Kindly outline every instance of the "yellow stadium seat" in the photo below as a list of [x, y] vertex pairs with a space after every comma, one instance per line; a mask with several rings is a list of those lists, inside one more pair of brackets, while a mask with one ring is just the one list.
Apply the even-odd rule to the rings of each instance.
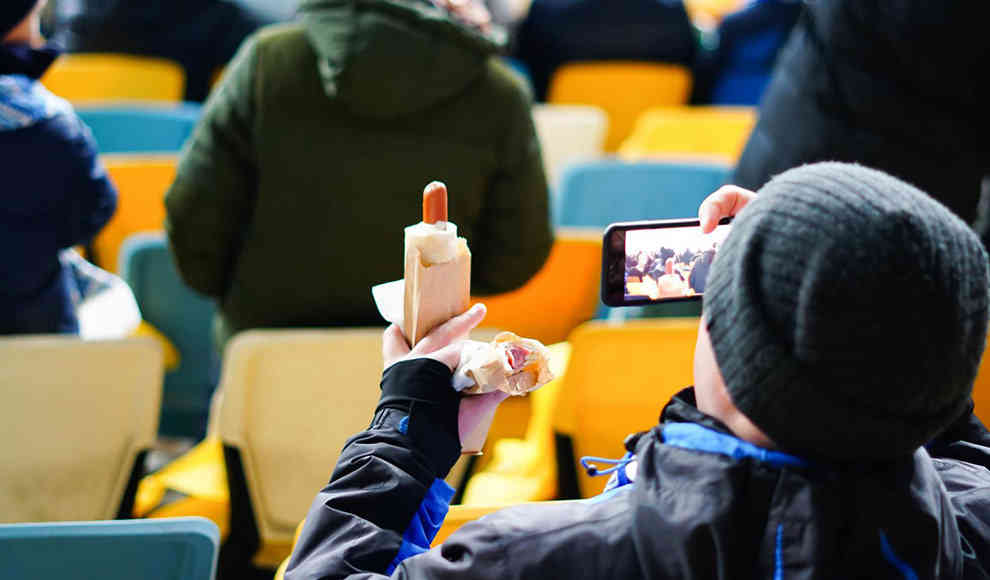
[[[662, 408], [674, 393], [693, 383], [693, 355], [697, 334], [698, 318], [634, 320], [620, 325], [598, 322], [585, 323], [570, 336], [571, 351], [566, 370], [557, 388], [556, 400], [538, 408], [534, 398], [533, 416], [526, 440], [496, 447], [495, 456], [488, 468], [475, 475], [468, 483], [464, 498], [464, 504], [516, 503], [562, 496], [591, 497], [602, 490], [608, 478], [587, 476], [577, 465], [577, 459], [586, 455], [618, 458], [624, 454], [623, 441], [626, 435], [655, 426]], [[547, 468], [556, 464], [558, 456], [575, 470], [571, 473], [557, 473], [555, 494], [547, 496]], [[567, 456], [566, 449], [556, 449], [546, 442], [555, 440], [556, 433], [569, 436], [574, 457]]]
[[5, 443], [0, 466], [0, 522], [26, 522], [111, 519], [130, 516], [135, 485], [143, 467], [145, 454], [154, 444], [159, 416], [163, 373], [161, 352], [155, 341], [144, 339], [84, 341], [74, 337], [39, 336], [0, 338], [0, 393], [0, 438]]
[[504, 294], [474, 298], [487, 306], [488, 312], [482, 327], [509, 330], [521, 336], [538, 339], [547, 344], [563, 341], [571, 331], [581, 323], [592, 318], [598, 305], [602, 235], [599, 229], [557, 229], [554, 245], [547, 261], [539, 272], [520, 289]]
[[161, 58], [105, 53], [77, 53], [62, 55], [40, 80], [50, 91], [76, 104], [132, 100], [178, 102], [182, 100], [185, 88], [185, 72], [178, 63]]
[[[972, 396], [975, 404], [974, 414], [986, 425], [990, 426], [990, 359], [985, 352], [980, 365], [974, 384]], [[990, 336], [988, 336], [988, 344], [990, 344]]]
[[[348, 437], [367, 427], [379, 395], [378, 383], [382, 372], [381, 345], [382, 329], [299, 330], [255, 330], [236, 335], [225, 351], [217, 422], [218, 436], [223, 442], [229, 486], [245, 486], [250, 506], [238, 505], [238, 495], [231, 495], [231, 517], [234, 522], [251, 508], [261, 545], [253, 560], [257, 566], [275, 568], [289, 553], [295, 528], [305, 515], [317, 492], [326, 484], [341, 448]], [[232, 528], [229, 540], [248, 530]]]
[[[551, 357], [551, 370], [558, 378], [528, 396], [531, 407], [531, 414], [524, 438], [501, 438], [494, 441], [490, 463], [486, 466], [479, 466], [479, 472], [469, 478], [462, 501], [464, 505], [498, 504], [511, 503], [521, 498], [530, 501], [552, 499], [557, 494], [557, 472], [554, 454], [553, 415], [560, 399], [561, 387], [571, 352], [571, 344], [564, 342], [550, 345]], [[496, 417], [497, 422], [504, 409], [500, 408]]]
[[550, 82], [547, 101], [553, 104], [580, 104], [597, 106], [605, 110], [609, 118], [609, 128], [604, 151], [614, 152], [631, 131], [635, 121], [642, 112], [653, 107], [683, 105], [689, 100], [692, 84], [692, 76], [689, 69], [685, 66], [650, 62], [620, 61], [582, 62], [564, 64], [556, 70]]
[[684, 4], [689, 16], [696, 26], [703, 28], [707, 28], [715, 26], [723, 17], [742, 8], [746, 4], [746, 0], [685, 0]]
[[129, 155], [113, 155], [102, 158], [108, 173], [118, 190], [118, 207], [113, 217], [94, 239], [93, 245], [95, 262], [108, 271], [119, 272], [118, 256], [125, 239], [134, 233], [162, 230], [165, 217], [164, 194], [175, 178], [177, 161], [174, 156], [166, 155], [133, 156]]
[[618, 153], [621, 158], [631, 161], [655, 158], [682, 160], [703, 160], [735, 164], [741, 154], [757, 118], [755, 109], [747, 107], [670, 107], [652, 109], [643, 113], [636, 122], [631, 134], [620, 146]]

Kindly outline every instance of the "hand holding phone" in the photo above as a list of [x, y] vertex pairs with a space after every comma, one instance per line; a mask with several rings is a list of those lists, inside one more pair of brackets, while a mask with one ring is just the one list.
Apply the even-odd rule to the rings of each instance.
[[602, 300], [608, 306], [629, 306], [671, 301], [695, 300], [700, 299], [705, 289], [708, 273], [719, 247], [729, 233], [729, 218], [719, 220], [711, 233], [703, 233], [700, 220], [664, 220], [610, 224], [605, 233], [603, 243], [602, 286]]

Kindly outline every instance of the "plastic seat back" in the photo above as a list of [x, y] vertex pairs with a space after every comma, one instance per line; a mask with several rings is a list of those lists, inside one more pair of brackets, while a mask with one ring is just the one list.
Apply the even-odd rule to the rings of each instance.
[[592, 318], [599, 302], [599, 285], [601, 262], [601, 233], [597, 230], [559, 229], [548, 260], [537, 274], [519, 289], [503, 294], [476, 298], [488, 306], [488, 313], [482, 325], [487, 328], [510, 330], [521, 336], [538, 339], [547, 344], [566, 340], [567, 335], [581, 323]]
[[[219, 434], [224, 443], [231, 493], [232, 541], [250, 541], [239, 522], [246, 512], [252, 514], [261, 546], [254, 563], [274, 568], [289, 552], [296, 525], [304, 517], [317, 492], [326, 484], [346, 439], [367, 427], [378, 399], [382, 368], [381, 347], [382, 328], [361, 329], [297, 330], [253, 330], [237, 334], [227, 346], [223, 363], [222, 400], [219, 409]], [[243, 498], [237, 487], [245, 485]]]
[[118, 190], [118, 206], [114, 215], [93, 241], [94, 262], [109, 271], [118, 272], [121, 265], [118, 261], [122, 245], [126, 238], [136, 233], [162, 230], [165, 218], [164, 194], [175, 178], [177, 159], [172, 156], [112, 156], [103, 159], [108, 173]]
[[[129, 513], [146, 450], [153, 444], [158, 420], [162, 380], [162, 353], [151, 339], [84, 341], [75, 337], [33, 336], [0, 338], [0, 394], [0, 441], [4, 441], [0, 457], [0, 522], [30, 522], [108, 519]], [[8, 571], [0, 565], [3, 576], [10, 577]]]
[[578, 104], [598, 106], [608, 113], [609, 126], [605, 146], [605, 151], [615, 151], [630, 132], [637, 117], [644, 111], [652, 107], [668, 105], [682, 105], [687, 103], [691, 93], [692, 77], [689, 68], [679, 65], [631, 61], [605, 61], [601, 62], [576, 62], [562, 65], [553, 74], [548, 91], [547, 102], [554, 104]]
[[653, 109], [644, 113], [637, 121], [631, 134], [620, 147], [619, 154], [623, 159], [634, 160], [654, 158], [707, 160], [731, 164], [737, 161], [756, 121], [757, 115], [754, 109], [746, 107], [674, 107]]
[[146, 105], [89, 106], [76, 108], [78, 115], [91, 131], [101, 154], [149, 153], [177, 153], [191, 134], [201, 114], [201, 107], [197, 104], [186, 103], [174, 106]]
[[692, 218], [697, 216], [698, 207], [705, 197], [727, 181], [730, 169], [727, 165], [707, 163], [642, 162], [630, 163], [613, 160], [602, 160], [574, 165], [566, 172], [561, 184], [559, 201], [554, 213], [557, 226], [586, 227], [603, 227], [613, 222], [657, 219]]
[[213, 580], [220, 537], [215, 524], [201, 517], [154, 520], [40, 523], [0, 525], [0, 566], [4, 577], [37, 580], [60, 580], [68, 578], [96, 578], [106, 580]]
[[165, 375], [159, 433], [167, 436], [201, 438], [205, 433], [209, 412], [210, 400], [219, 376], [219, 356], [216, 352], [212, 336], [212, 322], [216, 309], [213, 301], [198, 294], [183, 283], [174, 265], [162, 233], [144, 233], [127, 238], [121, 253], [122, 276], [132, 289], [144, 320], [164, 334], [179, 351], [179, 366]]
[[619, 459], [625, 452], [623, 441], [628, 434], [649, 429], [656, 425], [662, 408], [676, 392], [693, 383], [693, 358], [697, 336], [698, 318], [629, 321], [622, 325], [589, 322], [575, 330], [570, 339], [572, 350], [553, 421], [555, 431], [570, 436], [573, 452], [572, 459], [558, 441], [558, 456], [575, 468], [577, 475], [577, 490], [569, 489], [573, 484], [570, 473], [558, 473], [561, 497], [572, 497], [576, 490], [581, 497], [589, 497], [601, 492], [608, 477], [589, 477], [576, 461], [585, 455]]
[[[985, 425], [990, 425], [990, 359], [985, 351], [974, 383], [972, 394], [975, 406], [974, 413]], [[988, 344], [990, 344], [990, 336], [988, 336]]]
[[559, 105], [537, 104], [531, 109], [541, 149], [545, 173], [552, 190], [555, 189], [565, 168], [574, 162], [597, 158], [603, 154], [605, 138], [608, 126], [608, 117], [601, 108], [584, 105]]
[[53, 93], [75, 103], [139, 100], [177, 102], [182, 100], [185, 88], [185, 72], [178, 63], [163, 58], [105, 53], [75, 53], [62, 55], [46, 72], [40, 81]]

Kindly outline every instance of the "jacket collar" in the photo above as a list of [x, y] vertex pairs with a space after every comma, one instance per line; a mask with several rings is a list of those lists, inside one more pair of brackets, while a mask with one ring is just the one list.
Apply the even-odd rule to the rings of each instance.
[[23, 44], [0, 44], [0, 75], [23, 75], [33, 79], [39, 79], [59, 55], [60, 51], [56, 45], [49, 44], [41, 48], [36, 48]]

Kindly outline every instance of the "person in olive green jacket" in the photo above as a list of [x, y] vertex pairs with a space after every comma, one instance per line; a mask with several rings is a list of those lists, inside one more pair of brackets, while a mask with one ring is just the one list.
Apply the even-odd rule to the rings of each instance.
[[370, 294], [371, 285], [403, 277], [403, 227], [421, 219], [422, 188], [433, 179], [445, 181], [450, 191], [449, 215], [472, 250], [472, 293], [501, 293], [519, 287], [542, 267], [552, 244], [547, 185], [530, 111], [531, 99], [521, 80], [495, 57], [498, 44], [484, 27], [467, 24], [473, 12], [462, 18], [421, 0], [303, 0], [299, 22], [265, 28], [246, 40], [205, 108], [204, 116], [182, 153], [175, 181], [166, 195], [166, 232], [179, 271], [190, 287], [219, 300], [217, 336], [221, 344], [237, 331], [259, 327], [375, 325], [381, 323]]

